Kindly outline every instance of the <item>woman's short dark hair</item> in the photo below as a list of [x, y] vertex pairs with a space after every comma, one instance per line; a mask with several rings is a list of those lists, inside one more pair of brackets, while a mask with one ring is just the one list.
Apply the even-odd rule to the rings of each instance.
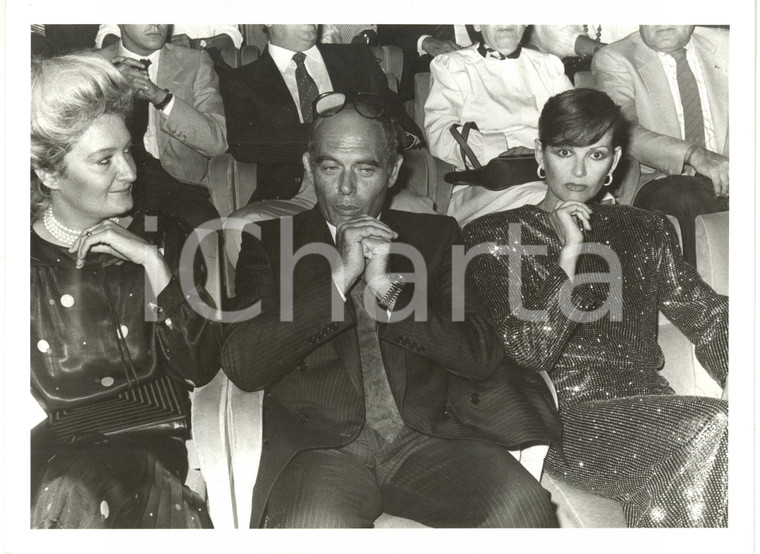
[[619, 108], [606, 93], [592, 89], [580, 88], [566, 91], [550, 98], [544, 106], [539, 119], [539, 138], [543, 146], [587, 146], [600, 140], [608, 131], [612, 130], [612, 147], [624, 147], [627, 139], [628, 126]]
[[[50, 171], [65, 175], [66, 169], [64, 159], [80, 138], [96, 119], [104, 115], [114, 115], [125, 120], [130, 116], [133, 104], [132, 93], [128, 82], [112, 64], [97, 54], [81, 53], [47, 59], [36, 59], [32, 61], [31, 74], [31, 169]], [[46, 207], [51, 193], [32, 172], [30, 176], [32, 188], [32, 219], [37, 218]]]

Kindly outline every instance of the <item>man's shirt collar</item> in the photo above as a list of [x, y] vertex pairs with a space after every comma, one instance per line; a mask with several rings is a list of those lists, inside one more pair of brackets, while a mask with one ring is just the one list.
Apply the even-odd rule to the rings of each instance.
[[119, 51], [122, 56], [134, 59], [148, 59], [154, 64], [156, 63], [160, 55], [161, 49], [159, 49], [146, 56], [135, 53], [130, 50], [120, 41]]
[[490, 47], [486, 45], [484, 41], [481, 40], [478, 46], [477, 50], [483, 58], [490, 59], [504, 60], [507, 59], [515, 59], [519, 58], [522, 49], [521, 45], [518, 44], [516, 49], [511, 53], [507, 55], [504, 55]]
[[[293, 55], [297, 52], [274, 45], [270, 41], [268, 44], [268, 50], [270, 55], [281, 73], [285, 72], [290, 64], [293, 63]], [[315, 43], [311, 48], [303, 51], [307, 58], [311, 58], [319, 62], [322, 62], [322, 57]]]

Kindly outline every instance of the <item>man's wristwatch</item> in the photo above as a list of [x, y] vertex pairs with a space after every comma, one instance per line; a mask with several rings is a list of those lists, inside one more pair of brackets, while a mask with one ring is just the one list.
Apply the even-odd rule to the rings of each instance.
[[404, 286], [406, 283], [402, 275], [396, 275], [392, 280], [391, 284], [385, 296], [377, 301], [378, 305], [382, 308], [388, 310], [392, 307], [402, 291]]
[[173, 97], [173, 95], [168, 89], [164, 89], [166, 93], [167, 93], [165, 97], [160, 103], [155, 105], [155, 109], [162, 110], [169, 104]]

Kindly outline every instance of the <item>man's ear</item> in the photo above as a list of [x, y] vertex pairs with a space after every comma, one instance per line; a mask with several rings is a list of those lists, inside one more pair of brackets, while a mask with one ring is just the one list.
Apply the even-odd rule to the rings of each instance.
[[58, 172], [51, 171], [43, 169], [33, 169], [38, 178], [48, 189], [55, 190], [59, 189], [59, 180], [60, 176]]
[[302, 157], [302, 161], [306, 175], [313, 181], [313, 173], [311, 163], [311, 158], [309, 152], [305, 152]]
[[399, 156], [397, 160], [394, 163], [391, 169], [388, 182], [388, 188], [391, 188], [395, 183], [398, 177], [399, 171], [402, 164], [404, 160], [403, 156]]

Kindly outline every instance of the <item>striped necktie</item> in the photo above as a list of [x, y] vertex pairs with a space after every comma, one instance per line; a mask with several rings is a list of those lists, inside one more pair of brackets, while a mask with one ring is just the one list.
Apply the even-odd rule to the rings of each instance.
[[677, 63], [677, 81], [682, 105], [684, 122], [684, 139], [687, 143], [705, 147], [705, 138], [703, 112], [697, 82], [687, 60], [685, 47], [670, 53]]
[[[392, 442], [404, 425], [394, 399], [385, 369], [376, 328], [377, 324], [375, 319], [366, 311], [364, 299], [366, 286], [363, 280], [359, 278], [350, 292], [356, 314], [365, 401], [366, 419], [367, 426], [379, 433], [387, 442]], [[377, 309], [372, 301], [372, 308]]]
[[313, 122], [312, 105], [319, 93], [316, 83], [308, 72], [305, 66], [305, 61], [306, 55], [302, 52], [297, 52], [293, 55], [293, 59], [296, 64], [295, 76], [299, 95], [299, 100], [303, 122], [309, 123]]

